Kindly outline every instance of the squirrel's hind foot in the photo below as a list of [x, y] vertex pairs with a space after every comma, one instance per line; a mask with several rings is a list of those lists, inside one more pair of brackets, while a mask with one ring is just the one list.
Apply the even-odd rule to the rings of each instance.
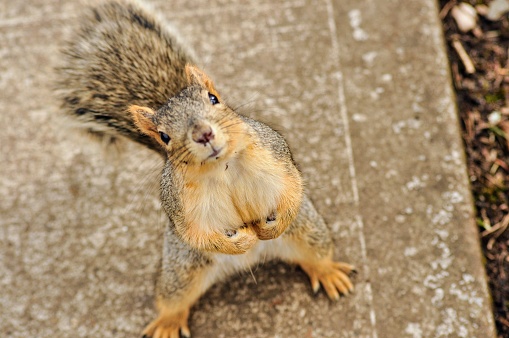
[[341, 295], [347, 295], [352, 292], [353, 292], [354, 288], [349, 276], [351, 274], [355, 272], [355, 270], [353, 266], [349, 264], [341, 262], [336, 262], [329, 258], [325, 258], [317, 262], [300, 262], [299, 264], [309, 277], [313, 291], [317, 294], [321, 284], [331, 300], [338, 300]]
[[188, 324], [189, 309], [176, 313], [167, 311], [162, 307], [159, 316], [146, 327], [142, 334], [142, 338], [172, 338], [187, 337], [191, 337], [190, 330]]

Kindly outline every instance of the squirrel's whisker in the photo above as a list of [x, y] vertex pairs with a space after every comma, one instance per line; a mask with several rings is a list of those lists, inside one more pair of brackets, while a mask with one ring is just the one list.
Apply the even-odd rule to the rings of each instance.
[[186, 161], [184, 160], [188, 159], [191, 154], [191, 152], [190, 150], [186, 148], [179, 156], [178, 158], [174, 159], [174, 162], [176, 166], [180, 166], [182, 164], [186, 164]]
[[176, 161], [180, 156], [180, 155], [188, 150], [187, 145], [188, 147], [188, 143], [186, 142], [184, 142], [183, 145], [176, 149], [171, 153], [170, 158], [171, 160]]

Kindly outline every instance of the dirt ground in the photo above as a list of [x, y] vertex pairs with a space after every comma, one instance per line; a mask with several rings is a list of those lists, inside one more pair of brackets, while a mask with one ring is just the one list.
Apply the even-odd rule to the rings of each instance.
[[[465, 1], [476, 7], [479, 19], [477, 28], [466, 33], [460, 32], [450, 10], [460, 1], [440, 0], [440, 6], [451, 69], [462, 126], [464, 142], [468, 160], [468, 168], [472, 191], [475, 201], [477, 221], [482, 242], [490, 288], [493, 299], [493, 308], [499, 337], [509, 337], [509, 234], [507, 230], [509, 223], [509, 70], [508, 58], [509, 36], [509, 21], [507, 13], [498, 20], [492, 22], [482, 15], [491, 1], [479, 1], [475, 0]], [[464, 48], [466, 55], [460, 56], [461, 52], [458, 43]], [[475, 71], [468, 66], [468, 58], [472, 61]]]

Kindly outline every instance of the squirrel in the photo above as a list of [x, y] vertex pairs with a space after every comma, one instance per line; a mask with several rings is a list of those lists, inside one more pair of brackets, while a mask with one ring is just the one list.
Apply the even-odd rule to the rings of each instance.
[[139, 2], [132, 0], [109, 0], [90, 9], [84, 14], [79, 27], [63, 49], [61, 66], [57, 68], [58, 79], [57, 88], [66, 114], [78, 120], [80, 125], [91, 134], [112, 142], [122, 137], [141, 144], [159, 154], [165, 161], [160, 183], [161, 202], [168, 219], [164, 234], [162, 264], [156, 286], [156, 305], [159, 315], [142, 332], [143, 337], [167, 337], [190, 336], [188, 318], [191, 307], [210, 286], [230, 275], [269, 258], [298, 264], [309, 277], [313, 292], [318, 292], [321, 284], [329, 297], [334, 300], [353, 291], [353, 285], [349, 277], [354, 270], [352, 265], [333, 260], [333, 243], [327, 226], [304, 191], [302, 178], [284, 138], [267, 125], [236, 112], [222, 99], [210, 77], [197, 67], [191, 56], [164, 22]]

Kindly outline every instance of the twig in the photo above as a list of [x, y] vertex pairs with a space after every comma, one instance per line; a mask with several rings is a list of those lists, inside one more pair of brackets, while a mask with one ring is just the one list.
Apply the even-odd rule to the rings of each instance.
[[507, 172], [509, 173], [509, 167], [505, 162], [498, 158], [495, 161], [495, 163], [501, 167]]
[[452, 45], [454, 49], [455, 49], [463, 64], [465, 68], [465, 70], [468, 74], [472, 74], [476, 72], [475, 66], [459, 40], [455, 39], [452, 40]]
[[497, 319], [499, 321], [506, 326], [509, 327], [509, 322], [508, 320], [504, 318], [499, 316]]
[[501, 254], [498, 258], [499, 269], [500, 273], [500, 277], [503, 281], [504, 280], [506, 279], [506, 275], [504, 267], [504, 264], [506, 260], [506, 257], [508, 257], [508, 255], [507, 251], [505, 251], [501, 253]]
[[499, 232], [497, 236], [495, 237], [498, 237], [501, 233], [505, 231], [509, 225], [509, 214], [506, 214], [500, 222], [496, 224], [492, 227], [490, 229], [486, 230], [481, 233], [481, 236], [484, 237], [498, 231]]
[[447, 15], [452, 8], [456, 3], [457, 1], [452, 0], [454, 1], [449, 1], [442, 9], [439, 14], [440, 19], [443, 20]]

